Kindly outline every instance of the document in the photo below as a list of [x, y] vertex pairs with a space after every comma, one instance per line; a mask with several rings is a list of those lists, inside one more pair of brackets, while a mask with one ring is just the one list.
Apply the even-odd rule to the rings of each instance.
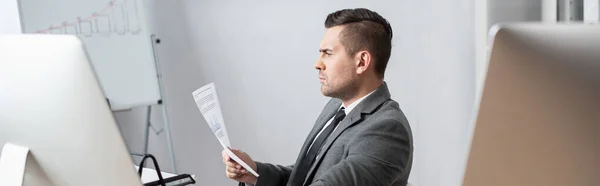
[[194, 99], [198, 108], [209, 126], [223, 147], [231, 147], [228, 136], [221, 110], [215, 88], [214, 83], [211, 83], [200, 88], [193, 92]]
[[244, 162], [238, 157], [229, 149], [231, 146], [225, 125], [219, 102], [214, 83], [211, 83], [198, 89], [193, 92], [193, 96], [197, 106], [210, 128], [217, 138], [221, 145], [226, 151], [231, 158], [242, 166], [247, 170], [257, 177], [259, 176], [251, 167]]

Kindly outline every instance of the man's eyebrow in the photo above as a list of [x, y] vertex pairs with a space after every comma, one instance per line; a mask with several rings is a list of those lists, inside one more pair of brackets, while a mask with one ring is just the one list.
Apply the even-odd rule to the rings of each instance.
[[332, 50], [330, 49], [319, 49], [319, 52], [324, 53], [328, 52], [332, 52]]

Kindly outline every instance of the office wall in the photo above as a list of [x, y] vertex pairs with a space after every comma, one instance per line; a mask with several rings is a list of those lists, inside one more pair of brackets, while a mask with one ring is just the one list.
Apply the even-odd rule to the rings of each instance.
[[[416, 186], [459, 185], [464, 167], [475, 82], [473, 0], [446, 1], [442, 0], [402, 1], [385, 0], [363, 1], [354, 0], [308, 1], [288, 1], [262, 0], [250, 1], [234, 0], [228, 1], [206, 0], [159, 1], [155, 0], [153, 4], [158, 35], [163, 39], [159, 52], [164, 78], [166, 101], [173, 133], [179, 172], [197, 174], [199, 185], [231, 185], [235, 182], [226, 179], [220, 153], [221, 149], [193, 102], [191, 91], [213, 81], [216, 85], [233, 147], [246, 151], [256, 160], [284, 164], [292, 164], [305, 138], [322, 108], [328, 99], [320, 94], [317, 73], [313, 65], [318, 56], [319, 43], [324, 33], [323, 21], [328, 13], [339, 9], [353, 7], [367, 7], [379, 12], [390, 21], [394, 30], [393, 51], [386, 77], [393, 99], [397, 100], [407, 116], [413, 129], [415, 151], [413, 169], [410, 180]], [[143, 130], [145, 109], [141, 108], [115, 113], [130, 149], [136, 153], [142, 150]], [[152, 135], [150, 152], [156, 154], [166, 171], [170, 168], [164, 134]], [[152, 118], [158, 129], [162, 127], [160, 113], [156, 112]]]
[[542, 0], [488, 0], [488, 27], [496, 23], [507, 22], [519, 22], [542, 21]]
[[0, 0], [0, 34], [14, 34], [21, 33], [20, 23], [19, 18], [17, 0]]

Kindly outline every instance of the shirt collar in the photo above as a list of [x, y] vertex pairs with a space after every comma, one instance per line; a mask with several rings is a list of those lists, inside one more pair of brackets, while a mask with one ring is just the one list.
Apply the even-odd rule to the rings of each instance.
[[375, 89], [374, 91], [373, 91], [366, 95], [360, 98], [352, 103], [347, 107], [345, 107], [344, 106], [343, 102], [340, 107], [341, 109], [343, 106], [345, 108], [345, 112], [347, 116], [352, 110], [353, 109], [361, 102], [367, 97], [372, 94], [372, 93], [376, 91]]

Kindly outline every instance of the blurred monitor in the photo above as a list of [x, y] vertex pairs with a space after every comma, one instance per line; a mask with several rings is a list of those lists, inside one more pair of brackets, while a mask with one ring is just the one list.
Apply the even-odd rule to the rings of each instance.
[[554, 24], [522, 23], [495, 25], [490, 32], [491, 50], [487, 72], [476, 115], [475, 126], [463, 182], [463, 186], [539, 186], [558, 185], [581, 186], [600, 185], [600, 25], [578, 24]]
[[24, 186], [44, 186], [48, 185], [61, 186], [102, 186], [125, 185], [130, 186], [141, 185], [140, 180], [133, 167], [133, 162], [100, 86], [81, 41], [76, 36], [60, 35], [0, 35], [0, 147], [7, 143], [10, 143], [30, 148], [30, 152], [25, 169]]

